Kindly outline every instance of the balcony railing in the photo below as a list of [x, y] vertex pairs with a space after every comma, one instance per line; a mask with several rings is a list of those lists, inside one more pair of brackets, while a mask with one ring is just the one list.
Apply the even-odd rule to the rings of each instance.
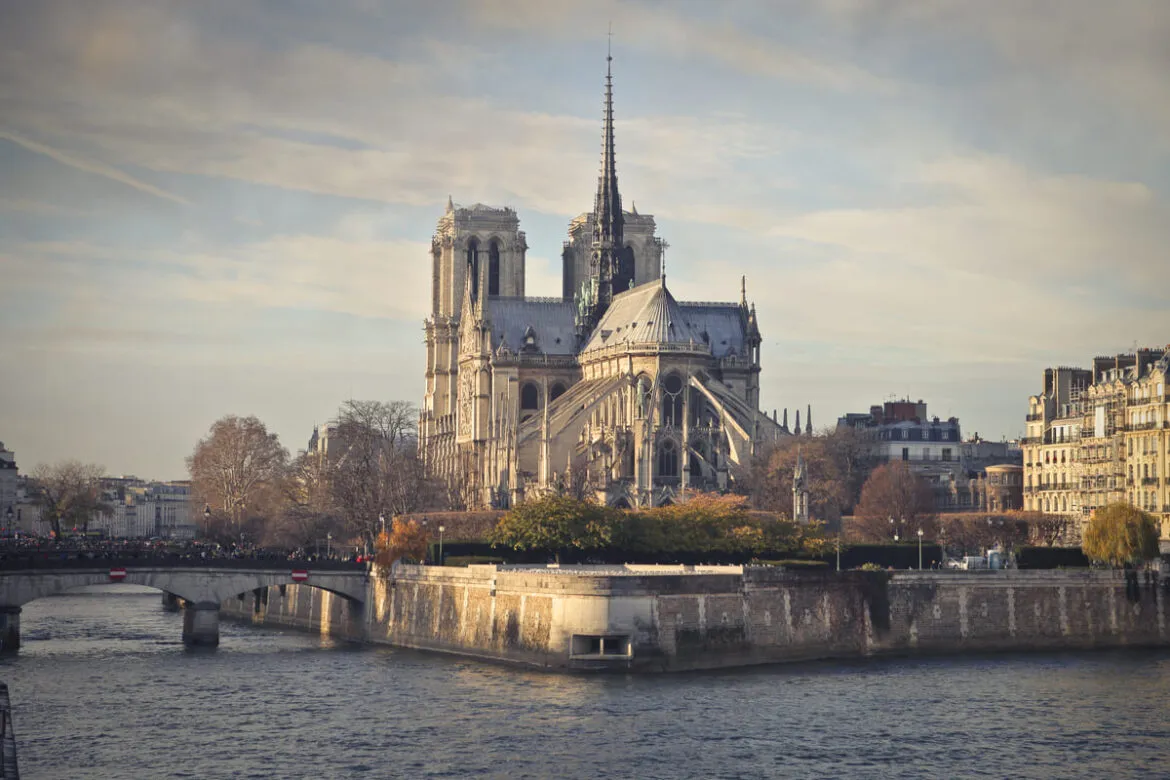
[[1158, 477], [1142, 477], [1142, 485], [1146, 485], [1146, 486], [1159, 484], [1160, 481]]
[[1044, 414], [1030, 414], [1026, 416], [1026, 422], [1033, 422], [1040, 421], [1044, 420]]

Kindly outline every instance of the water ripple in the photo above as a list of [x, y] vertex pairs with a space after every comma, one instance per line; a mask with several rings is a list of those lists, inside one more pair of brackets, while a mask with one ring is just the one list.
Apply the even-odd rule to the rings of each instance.
[[1075, 778], [1167, 776], [1162, 755], [1170, 733], [1170, 655], [1134, 652], [822, 663], [658, 677], [552, 675], [391, 648], [362, 648], [304, 634], [225, 624], [218, 652], [187, 653], [180, 641], [181, 615], [162, 611], [157, 594], [59, 597], [33, 602], [22, 613], [25, 645], [18, 657], [0, 660], [0, 677], [11, 685], [22, 769], [27, 778], [385, 778], [592, 778], [602, 776], [645, 778], [937, 778]]

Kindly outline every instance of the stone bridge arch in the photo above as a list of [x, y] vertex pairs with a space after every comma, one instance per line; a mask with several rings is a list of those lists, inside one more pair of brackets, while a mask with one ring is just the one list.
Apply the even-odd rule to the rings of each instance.
[[137, 566], [104, 563], [100, 566], [70, 567], [0, 571], [0, 650], [11, 651], [18, 649], [20, 641], [20, 616], [23, 605], [35, 600], [87, 586], [117, 582], [150, 587], [183, 601], [184, 607], [183, 641], [190, 646], [216, 646], [219, 640], [219, 611], [221, 603], [244, 594], [275, 586], [295, 584], [321, 589], [346, 599], [359, 608], [366, 600], [367, 571], [353, 569], [336, 571], [284, 568], [279, 570], [261, 569], [151, 565]]

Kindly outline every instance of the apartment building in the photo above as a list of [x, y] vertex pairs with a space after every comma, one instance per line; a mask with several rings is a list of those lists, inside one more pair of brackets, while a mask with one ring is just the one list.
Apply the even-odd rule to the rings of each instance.
[[1078, 518], [1082, 527], [1095, 509], [1121, 500], [1155, 514], [1161, 522], [1163, 539], [1170, 539], [1170, 499], [1165, 478], [1170, 437], [1170, 407], [1167, 403], [1166, 388], [1170, 362], [1166, 349], [1160, 348], [1094, 358], [1091, 369], [1064, 367], [1046, 369], [1042, 393], [1030, 397], [1024, 444], [1024, 506], [1028, 509]]
[[927, 403], [905, 399], [871, 406], [868, 413], [849, 413], [838, 419], [838, 428], [851, 428], [869, 442], [870, 455], [877, 462], [903, 461], [931, 487], [936, 508], [940, 511], [989, 510], [993, 506], [998, 511], [1020, 508], [1019, 476], [1010, 469], [994, 471], [989, 468], [1000, 465], [1018, 465], [1022, 456], [1011, 442], [987, 442], [976, 435], [963, 442], [959, 418], [951, 417], [944, 420], [928, 414]]

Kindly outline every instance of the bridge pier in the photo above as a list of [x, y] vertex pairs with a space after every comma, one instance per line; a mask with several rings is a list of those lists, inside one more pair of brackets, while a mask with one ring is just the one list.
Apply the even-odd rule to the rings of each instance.
[[21, 607], [0, 606], [0, 652], [16, 652], [20, 646], [20, 621]]
[[216, 647], [219, 643], [219, 603], [205, 602], [193, 603], [189, 602], [185, 604], [183, 619], [183, 643], [189, 647]]
[[163, 591], [162, 596], [162, 605], [164, 610], [170, 612], [178, 612], [181, 608], [181, 599], [174, 594]]

